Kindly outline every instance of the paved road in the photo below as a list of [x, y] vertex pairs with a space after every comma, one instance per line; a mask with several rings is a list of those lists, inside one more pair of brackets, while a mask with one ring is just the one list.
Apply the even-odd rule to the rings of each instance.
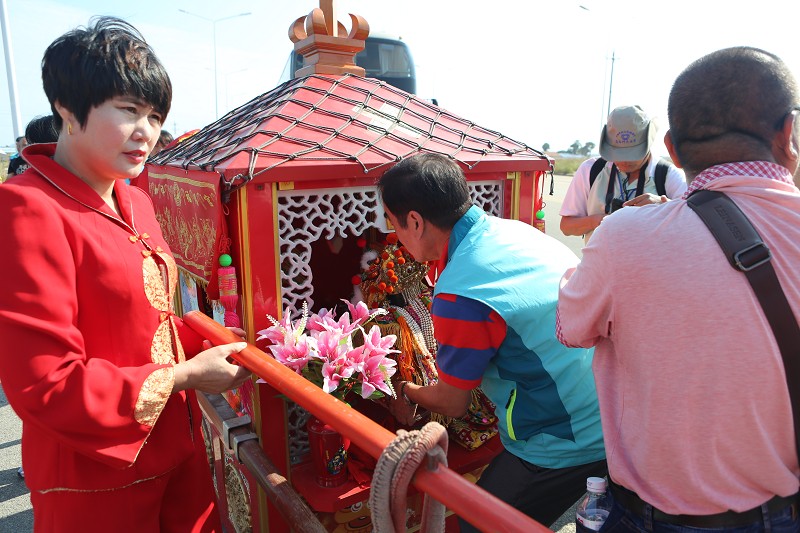
[[[17, 475], [17, 469], [21, 463], [20, 452], [21, 424], [11, 408], [0, 385], [0, 533], [22, 533], [31, 532], [33, 527], [33, 519], [28, 490], [23, 481]], [[554, 196], [549, 196], [549, 179], [545, 187], [545, 209], [546, 233], [563, 242], [580, 257], [583, 244], [582, 238], [564, 236], [559, 229], [560, 218], [557, 214], [572, 177], [555, 175], [554, 180]], [[556, 522], [551, 529], [560, 533], [575, 533], [574, 521], [574, 506]]]
[[559, 213], [564, 197], [573, 176], [554, 175], [554, 195], [550, 197], [549, 193], [550, 181], [548, 176], [546, 179], [544, 195], [545, 210], [546, 233], [564, 243], [580, 257], [583, 244], [583, 238], [574, 236], [565, 236], [559, 229], [560, 219]]
[[17, 475], [17, 470], [21, 463], [21, 423], [9, 405], [5, 395], [0, 384], [0, 533], [24, 533], [33, 531], [33, 515], [30, 503], [29, 492], [23, 481]]
[[[584, 242], [582, 237], [566, 236], [559, 230], [560, 219], [559, 212], [565, 195], [573, 176], [554, 175], [554, 196], [549, 195], [550, 182], [548, 178], [545, 184], [544, 198], [545, 208], [546, 233], [564, 243], [580, 258]], [[575, 513], [577, 503], [570, 509], [550, 528], [560, 533], [575, 533]]]

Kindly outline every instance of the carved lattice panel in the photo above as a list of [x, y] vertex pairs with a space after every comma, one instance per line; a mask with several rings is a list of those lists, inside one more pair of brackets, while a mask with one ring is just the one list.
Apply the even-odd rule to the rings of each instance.
[[364, 233], [369, 227], [378, 227], [377, 221], [382, 219], [382, 209], [379, 204], [377, 189], [373, 187], [325, 189], [309, 191], [283, 191], [279, 193], [278, 206], [278, 218], [282, 298], [284, 309], [288, 307], [294, 313], [302, 307], [303, 300], [307, 302], [309, 309], [314, 309], [313, 294], [313, 274], [310, 268], [311, 244], [321, 238], [331, 239], [338, 235], [344, 238]]
[[307, 411], [294, 402], [287, 401], [288, 428], [289, 442], [289, 452], [290, 464], [298, 464], [304, 456], [308, 454], [310, 450], [306, 425], [310, 415]]
[[[281, 285], [283, 308], [297, 314], [304, 301], [308, 302], [309, 309], [314, 309], [313, 295], [313, 274], [310, 267], [311, 244], [320, 239], [331, 239], [338, 235], [343, 238], [361, 235], [370, 227], [383, 228], [383, 212], [376, 187], [355, 187], [351, 188], [325, 189], [306, 191], [279, 191], [278, 196], [278, 215]], [[472, 201], [488, 213], [497, 216], [502, 216], [503, 192], [503, 183], [498, 181], [469, 182]]]
[[469, 182], [470, 194], [473, 204], [481, 208], [487, 213], [497, 217], [501, 217], [503, 212], [503, 182], [496, 181], [473, 182]]

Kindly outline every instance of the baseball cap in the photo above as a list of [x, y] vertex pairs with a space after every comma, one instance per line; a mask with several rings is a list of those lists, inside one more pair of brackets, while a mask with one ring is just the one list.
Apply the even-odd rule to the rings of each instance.
[[637, 161], [645, 158], [655, 138], [656, 132], [656, 127], [641, 107], [636, 105], [616, 107], [608, 116], [607, 124], [602, 129], [599, 150], [600, 156], [609, 161]]

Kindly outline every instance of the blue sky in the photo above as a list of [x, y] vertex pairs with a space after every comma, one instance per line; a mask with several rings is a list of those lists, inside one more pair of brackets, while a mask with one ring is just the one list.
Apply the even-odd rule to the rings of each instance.
[[[671, 82], [692, 60], [721, 47], [749, 44], [778, 54], [800, 75], [800, 42], [796, 36], [800, 15], [800, 1], [762, 0], [756, 3], [736, 0], [494, 0], [338, 0], [339, 20], [349, 25], [348, 13], [358, 13], [369, 22], [372, 32], [402, 37], [409, 44], [417, 67], [419, 96], [437, 98], [441, 107], [539, 149], [546, 141], [554, 150], [568, 147], [574, 140], [597, 142], [606, 111], [612, 51], [615, 57], [611, 106], [641, 104], [666, 131], [666, 102]], [[218, 97], [221, 114], [276, 86], [292, 46], [287, 35], [290, 24], [319, 4], [312, 0], [139, 0], [135, 3], [86, 0], [7, 0], [22, 126], [35, 116], [50, 112], [41, 87], [39, 66], [44, 49], [54, 39], [74, 26], [85, 25], [92, 15], [116, 15], [129, 21], [143, 33], [169, 71], [174, 87], [173, 109], [164, 127], [175, 134], [201, 127], [215, 120], [215, 106], [211, 22], [179, 12], [181, 8], [212, 20], [251, 11], [251, 15], [217, 23]], [[0, 146], [12, 143], [14, 135], [6, 80], [0, 83]]]

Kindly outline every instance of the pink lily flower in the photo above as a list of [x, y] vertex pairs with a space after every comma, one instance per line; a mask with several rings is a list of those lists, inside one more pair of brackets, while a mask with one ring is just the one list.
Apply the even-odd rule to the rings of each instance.
[[269, 328], [257, 332], [258, 335], [257, 340], [267, 339], [274, 344], [284, 344], [288, 342], [297, 340], [303, 333], [307, 322], [308, 312], [306, 303], [304, 302], [302, 308], [302, 313], [296, 324], [291, 321], [291, 314], [289, 308], [284, 309], [283, 317], [280, 322], [276, 320], [271, 316], [266, 315], [272, 324]]
[[310, 316], [307, 323], [307, 328], [311, 331], [319, 332], [324, 330], [323, 323], [335, 322], [335, 318], [332, 310], [322, 308], [316, 313]]
[[367, 306], [363, 301], [358, 303], [357, 305], [353, 305], [350, 301], [343, 299], [341, 300], [347, 304], [348, 310], [354, 325], [359, 325], [363, 323], [369, 319], [371, 315]]
[[396, 361], [382, 355], [374, 355], [367, 358], [365, 362], [361, 365], [361, 372], [362, 398], [367, 399], [374, 393], [376, 389], [379, 390], [388, 396], [394, 396], [392, 389], [386, 382], [396, 373]]
[[364, 334], [364, 349], [369, 352], [370, 356], [379, 354], [383, 356], [393, 353], [399, 353], [399, 350], [390, 349], [395, 345], [397, 337], [394, 335], [387, 335], [382, 337], [380, 329], [377, 325], [373, 325], [369, 332]]
[[317, 351], [316, 340], [305, 335], [301, 335], [300, 337], [285, 344], [275, 344], [268, 346], [276, 360], [282, 364], [292, 369], [297, 373], [300, 374], [311, 358]]
[[366, 304], [362, 301], [358, 302], [358, 304], [354, 305], [348, 300], [342, 299], [347, 305], [349, 313], [352, 318], [352, 322], [354, 326], [362, 324], [377, 316], [383, 315], [389, 313], [384, 309], [380, 308], [370, 311]]
[[318, 323], [325, 329], [331, 332], [335, 332], [344, 337], [349, 337], [358, 327], [358, 323], [351, 323], [349, 312], [344, 312], [338, 321], [332, 319], [330, 314]]
[[294, 329], [291, 319], [287, 310], [283, 318], [280, 322], [275, 321], [272, 317], [267, 317], [272, 320], [273, 325], [266, 329], [261, 330], [257, 332], [258, 335], [257, 340], [267, 339], [274, 344], [282, 344], [291, 336]]
[[343, 355], [348, 347], [347, 343], [348, 339], [343, 338], [337, 331], [333, 331], [323, 330], [315, 335], [318, 348], [318, 352], [313, 356], [317, 358], [328, 361], [332, 361]]
[[[396, 372], [396, 362], [387, 356], [400, 351], [393, 349], [396, 339], [394, 335], [382, 336], [379, 326], [373, 325], [367, 333], [362, 326], [375, 317], [388, 312], [382, 309], [371, 310], [362, 302], [354, 305], [345, 300], [349, 309], [337, 319], [334, 310], [324, 309], [310, 316], [304, 302], [301, 316], [293, 322], [289, 310], [286, 310], [280, 322], [268, 316], [273, 326], [259, 332], [258, 340], [267, 339], [272, 343], [269, 348], [276, 360], [316, 383], [321, 383], [323, 390], [343, 397], [349, 391], [356, 380], [360, 383], [360, 393], [366, 399], [378, 393], [395, 396], [389, 380]], [[352, 335], [357, 329], [362, 331], [364, 339], [363, 345], [353, 349]]]
[[351, 378], [357, 369], [356, 365], [345, 356], [341, 355], [332, 361], [327, 361], [322, 365], [323, 389], [326, 393], [330, 393], [336, 390], [342, 380]]

